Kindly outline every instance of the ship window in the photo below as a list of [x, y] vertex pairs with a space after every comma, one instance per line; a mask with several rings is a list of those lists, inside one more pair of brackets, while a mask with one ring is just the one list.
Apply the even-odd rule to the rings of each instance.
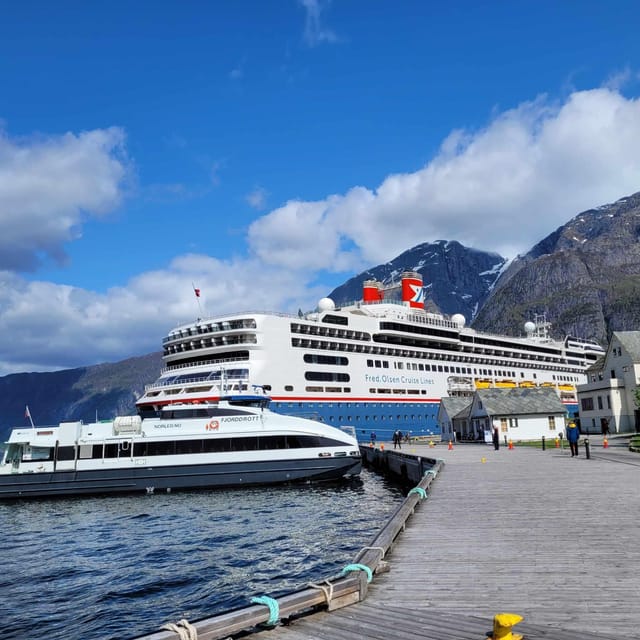
[[289, 391], [290, 393], [294, 389], [292, 385], [285, 385], [284, 389], [286, 390], [284, 391]]
[[326, 381], [345, 382], [349, 382], [350, 378], [349, 374], [344, 373], [328, 372], [315, 372], [311, 371], [309, 372], [305, 372], [305, 379], [311, 381]]
[[93, 449], [93, 445], [80, 445], [79, 458], [82, 459], [87, 459], [92, 458]]
[[389, 368], [389, 364], [388, 361], [384, 361], [382, 362], [383, 368]]
[[57, 454], [57, 461], [64, 461], [75, 460], [76, 450], [76, 446], [62, 446], [58, 447]]
[[105, 449], [104, 454], [104, 458], [118, 458], [118, 443], [113, 443], [111, 444], [106, 444], [104, 448]]

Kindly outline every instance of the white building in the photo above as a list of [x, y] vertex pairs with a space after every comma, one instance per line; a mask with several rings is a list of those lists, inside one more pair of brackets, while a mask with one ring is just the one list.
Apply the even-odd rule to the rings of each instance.
[[639, 426], [638, 411], [635, 401], [636, 390], [640, 384], [640, 331], [620, 331], [613, 333], [606, 355], [587, 370], [588, 383], [577, 386], [579, 407], [580, 426], [582, 433], [603, 433], [603, 428], [607, 425], [609, 433], [635, 432]]
[[461, 440], [480, 440], [491, 441], [493, 428], [498, 427], [502, 443], [534, 440], [540, 440], [543, 436], [554, 439], [560, 435], [565, 436], [565, 420], [567, 413], [564, 405], [560, 400], [555, 389], [546, 387], [537, 388], [487, 389], [477, 390], [472, 398], [466, 398], [466, 405], [451, 419], [453, 430], [459, 433]]

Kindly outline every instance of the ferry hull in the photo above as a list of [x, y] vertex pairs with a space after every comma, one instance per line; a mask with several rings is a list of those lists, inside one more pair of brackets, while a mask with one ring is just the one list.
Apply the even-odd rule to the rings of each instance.
[[337, 480], [344, 476], [357, 475], [361, 469], [361, 459], [352, 457], [333, 457], [290, 460], [279, 460], [191, 465], [140, 467], [125, 469], [74, 471], [62, 471], [38, 473], [9, 474], [0, 476], [0, 500], [39, 497], [62, 497], [104, 494], [151, 493], [157, 491], [218, 488], [240, 486], [248, 486]]

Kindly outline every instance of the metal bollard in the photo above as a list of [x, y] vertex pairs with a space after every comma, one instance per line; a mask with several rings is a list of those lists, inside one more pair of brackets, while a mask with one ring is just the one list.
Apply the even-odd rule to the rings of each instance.
[[542, 438], [541, 443], [542, 441], [542, 451], [545, 451], [546, 449], [546, 444], [545, 437], [543, 434]]
[[588, 437], [587, 439], [586, 437], [584, 442], [585, 448], [586, 459], [590, 459], [590, 445]]

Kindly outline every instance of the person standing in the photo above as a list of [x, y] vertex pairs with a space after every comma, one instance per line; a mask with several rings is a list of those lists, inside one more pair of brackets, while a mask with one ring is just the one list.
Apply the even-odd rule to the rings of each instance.
[[571, 457], [578, 457], [578, 449], [579, 431], [575, 422], [571, 421], [567, 424], [566, 433], [567, 439], [569, 442], [571, 453]]
[[398, 430], [396, 430], [393, 435], [393, 439], [394, 449], [398, 447], [399, 448], [401, 448], [401, 432]]
[[498, 451], [500, 446], [500, 440], [499, 431], [497, 427], [494, 427], [493, 432], [492, 439], [494, 447], [495, 450]]

